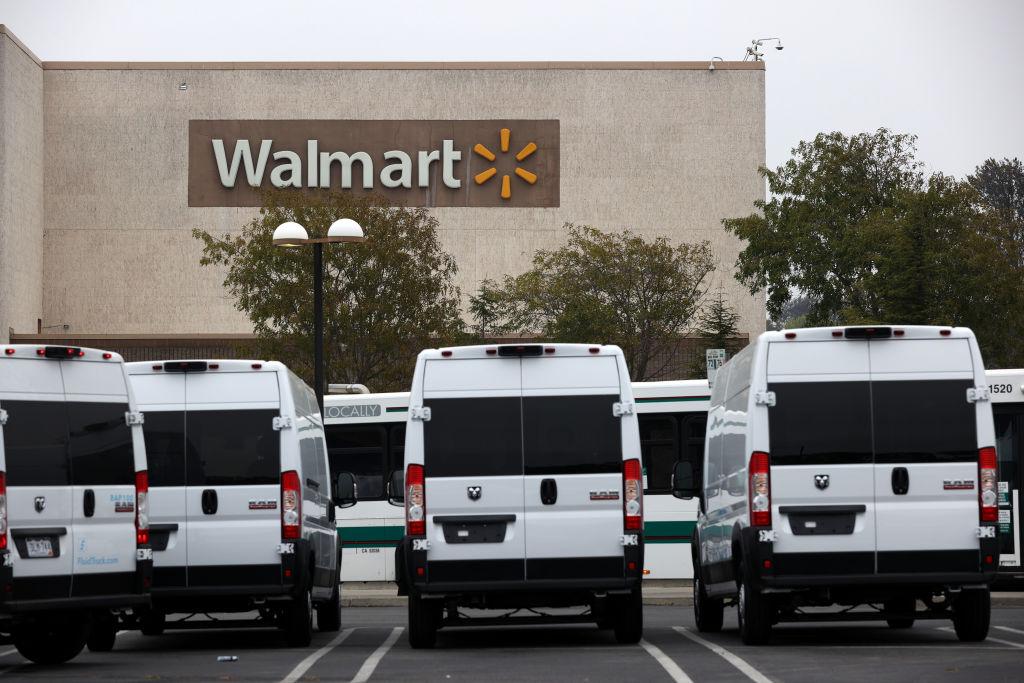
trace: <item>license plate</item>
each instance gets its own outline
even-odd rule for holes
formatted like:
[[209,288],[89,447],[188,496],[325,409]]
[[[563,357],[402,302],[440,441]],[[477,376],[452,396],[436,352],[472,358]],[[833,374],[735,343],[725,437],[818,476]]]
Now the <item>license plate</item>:
[[39,539],[26,538],[27,555],[31,558],[48,557],[54,557],[53,545],[51,539],[47,538],[37,538]]

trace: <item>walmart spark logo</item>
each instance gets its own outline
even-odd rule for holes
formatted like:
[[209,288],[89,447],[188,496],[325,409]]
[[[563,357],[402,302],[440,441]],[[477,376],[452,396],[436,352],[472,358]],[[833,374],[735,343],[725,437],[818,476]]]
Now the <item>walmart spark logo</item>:
[[[528,142],[515,156],[516,162],[522,162],[537,151],[538,147],[534,142]],[[497,169],[493,166],[473,176],[476,184],[482,185],[497,175]],[[531,185],[537,183],[538,175],[517,166],[514,171],[515,175]],[[509,153],[511,132],[509,128],[501,128],[500,133],[500,148],[502,153]],[[473,148],[473,152],[490,162],[494,162],[496,158],[495,154],[482,144],[478,143]],[[509,174],[504,174],[502,178],[500,196],[506,200],[511,199],[511,182]]]

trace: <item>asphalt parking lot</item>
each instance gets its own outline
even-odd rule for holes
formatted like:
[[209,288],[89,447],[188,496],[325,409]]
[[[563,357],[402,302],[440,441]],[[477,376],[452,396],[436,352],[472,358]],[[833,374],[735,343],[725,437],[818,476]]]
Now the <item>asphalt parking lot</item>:
[[[995,608],[989,641],[978,644],[960,644],[945,621],[919,621],[912,630],[894,631],[877,624],[785,625],[778,627],[771,646],[754,648],[741,645],[732,611],[721,634],[696,634],[690,608],[678,606],[647,606],[645,638],[639,645],[617,646],[612,635],[587,625],[510,627],[441,630],[436,650],[412,651],[404,635],[405,610],[399,607],[346,608],[342,632],[315,635],[313,644],[304,650],[283,648],[279,632],[268,630],[214,630],[170,632],[153,638],[133,632],[119,634],[114,652],[97,654],[86,651],[66,665],[46,668],[25,662],[11,646],[0,649],[0,678],[8,680],[291,681],[540,681],[822,681],[982,680],[989,682],[1024,679],[1024,608]],[[237,661],[217,662],[221,655],[237,656]]]

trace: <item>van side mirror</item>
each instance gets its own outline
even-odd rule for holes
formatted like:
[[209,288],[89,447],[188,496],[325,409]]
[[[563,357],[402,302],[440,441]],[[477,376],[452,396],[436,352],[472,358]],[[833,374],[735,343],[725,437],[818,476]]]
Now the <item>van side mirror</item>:
[[352,473],[348,472],[339,472],[336,477],[332,493],[332,502],[336,507],[345,508],[350,507],[355,505],[357,501],[357,487],[355,479]]
[[699,484],[696,480],[693,465],[690,461],[680,461],[675,464],[672,477],[672,495],[677,498],[686,499],[687,500],[699,495]]
[[404,494],[405,490],[404,481],[404,472],[401,470],[396,470],[391,473],[387,487],[387,499],[390,504],[396,506],[404,506]]

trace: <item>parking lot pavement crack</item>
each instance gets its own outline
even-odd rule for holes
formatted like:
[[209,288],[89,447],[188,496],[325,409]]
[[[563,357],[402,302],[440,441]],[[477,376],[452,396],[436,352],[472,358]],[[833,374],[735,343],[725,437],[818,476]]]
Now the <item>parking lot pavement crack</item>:
[[672,628],[681,635],[707,648],[727,661],[755,683],[772,683],[771,679],[762,674],[758,670],[743,659],[722,647],[711,642],[691,632],[684,627],[676,626]]
[[640,640],[639,644],[645,650],[655,659],[676,683],[693,683],[691,678],[669,657],[658,647],[644,640]]
[[356,630],[355,628],[345,629],[326,645],[317,650],[302,660],[286,677],[282,679],[281,683],[293,683],[303,676],[307,670],[313,666],[316,662],[331,650],[340,644]]
[[395,643],[404,629],[403,627],[394,627],[382,645],[375,650],[364,662],[352,680],[352,683],[365,683],[372,675],[381,660]]

